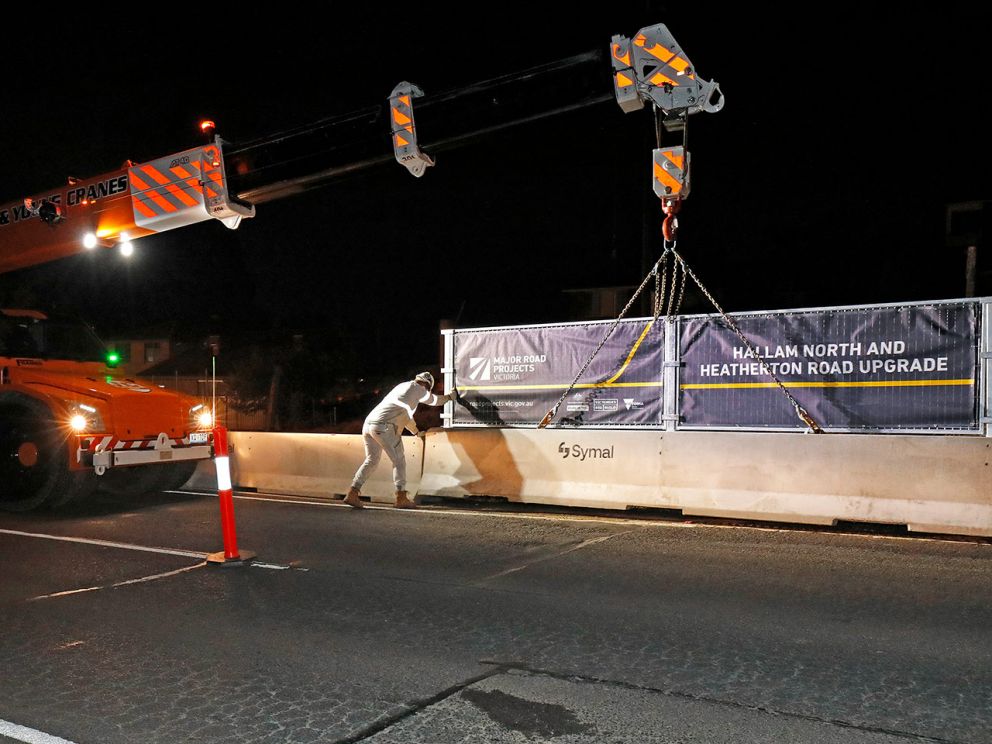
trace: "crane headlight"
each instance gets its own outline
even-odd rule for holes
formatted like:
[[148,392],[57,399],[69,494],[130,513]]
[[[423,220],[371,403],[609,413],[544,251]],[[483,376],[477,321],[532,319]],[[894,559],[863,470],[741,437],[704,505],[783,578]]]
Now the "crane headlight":
[[68,424],[71,430],[76,433],[103,431],[105,427],[101,414],[95,407],[84,403],[76,403],[70,407],[70,416],[68,420]]
[[197,427],[201,429],[212,429],[214,422],[213,414],[211,410],[201,403],[191,408],[190,413]]

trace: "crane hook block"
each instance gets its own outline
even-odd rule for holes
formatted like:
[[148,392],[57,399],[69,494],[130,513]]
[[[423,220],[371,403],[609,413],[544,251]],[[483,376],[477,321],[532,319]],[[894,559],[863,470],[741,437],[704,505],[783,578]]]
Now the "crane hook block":
[[653,188],[656,195],[664,201],[673,200],[682,200],[689,196],[690,188],[690,156],[683,146],[675,146],[657,149],[653,150]]
[[421,151],[418,145],[414,120],[412,100],[425,94],[415,85],[405,81],[398,84],[392,92],[389,99],[391,132],[395,157],[398,162],[409,170],[414,177],[421,177],[427,168],[434,165],[434,160],[427,154]]
[[723,108],[724,100],[718,83],[707,81],[697,76],[694,67],[663,23],[641,29],[632,40],[620,35],[613,36],[611,44],[611,57],[613,68],[614,89],[617,101],[625,113],[641,109],[645,103],[651,103],[660,109],[673,121],[682,116],[703,111],[714,114]]

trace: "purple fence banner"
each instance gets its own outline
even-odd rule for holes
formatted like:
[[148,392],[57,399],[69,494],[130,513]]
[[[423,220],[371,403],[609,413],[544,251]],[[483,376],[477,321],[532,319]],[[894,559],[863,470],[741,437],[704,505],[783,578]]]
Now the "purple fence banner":
[[763,366],[762,359],[821,427],[850,430],[902,429],[975,431],[979,426],[979,304],[965,302],[944,304],[786,312],[733,316],[754,347],[752,351],[719,317],[684,319],[681,328],[680,414],[683,427],[804,428],[793,407]]
[[[500,329],[455,331],[454,340],[455,383],[463,396],[454,408],[453,425],[536,426],[561,396],[580,369],[608,333],[612,321],[583,324],[535,326]],[[560,408],[552,426],[629,426],[658,427],[662,419],[662,362],[664,346],[664,320],[636,319],[619,323]]]

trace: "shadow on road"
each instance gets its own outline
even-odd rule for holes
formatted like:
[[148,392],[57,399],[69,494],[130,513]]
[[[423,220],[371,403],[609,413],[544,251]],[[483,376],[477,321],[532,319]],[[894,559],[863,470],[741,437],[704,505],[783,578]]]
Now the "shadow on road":
[[[24,517],[32,521],[57,522],[68,519],[88,518],[107,516],[128,512],[153,510],[163,507],[188,503],[206,498],[202,494],[154,491],[132,496],[112,495],[98,490],[90,496],[54,509],[39,509],[32,512],[24,513]],[[7,517],[18,517],[18,514],[8,514]]]

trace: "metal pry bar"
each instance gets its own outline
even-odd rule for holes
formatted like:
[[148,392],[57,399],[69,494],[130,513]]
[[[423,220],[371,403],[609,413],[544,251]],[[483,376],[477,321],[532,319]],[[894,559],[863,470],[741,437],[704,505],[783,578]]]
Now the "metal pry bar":
[[652,103],[666,114],[666,123],[681,128],[678,118],[683,112],[690,114],[702,111],[714,114],[723,108],[724,99],[717,83],[704,80],[696,75],[695,69],[665,25],[659,24],[641,29],[632,40],[620,35],[612,36],[611,55],[613,67],[614,90],[618,104],[627,113],[643,108],[645,103]]
[[396,159],[402,165],[415,177],[421,177],[427,168],[434,165],[434,159],[420,150],[417,141],[413,110],[412,99],[424,96],[423,91],[411,83],[405,81],[398,84],[391,93],[389,101],[392,142]]

